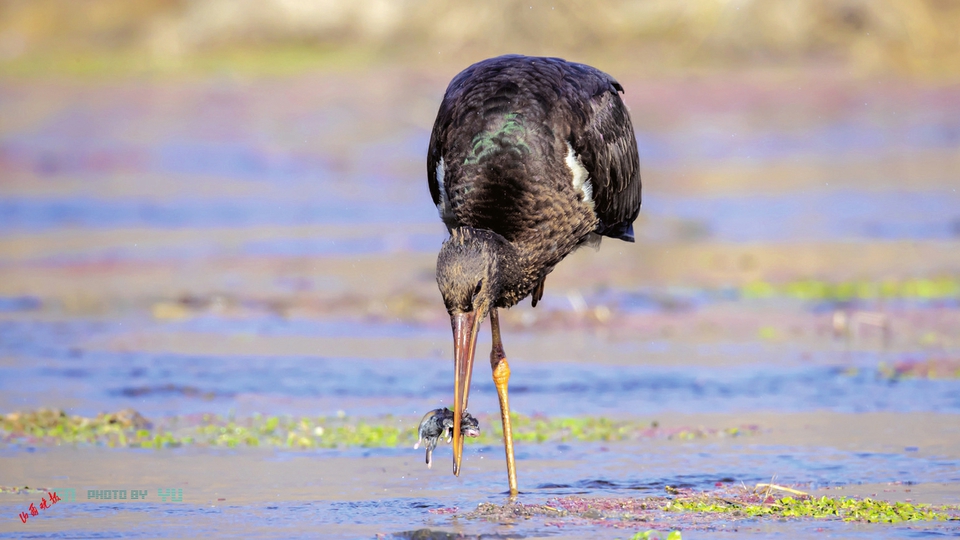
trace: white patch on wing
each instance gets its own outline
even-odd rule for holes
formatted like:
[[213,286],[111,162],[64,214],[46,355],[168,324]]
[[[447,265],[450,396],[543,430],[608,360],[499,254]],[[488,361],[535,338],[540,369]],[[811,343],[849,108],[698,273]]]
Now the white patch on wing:
[[589,180],[587,171],[584,167],[581,161],[574,151],[571,144],[567,142],[568,151],[564,161],[572,173],[572,183],[574,188],[581,191],[584,196],[583,201],[593,210],[595,205],[592,196],[593,187]]
[[448,196],[444,182],[445,168],[445,164],[442,156],[436,168],[436,178],[438,183],[440,198],[440,202],[436,205],[441,218],[445,221],[451,216],[451,210]]

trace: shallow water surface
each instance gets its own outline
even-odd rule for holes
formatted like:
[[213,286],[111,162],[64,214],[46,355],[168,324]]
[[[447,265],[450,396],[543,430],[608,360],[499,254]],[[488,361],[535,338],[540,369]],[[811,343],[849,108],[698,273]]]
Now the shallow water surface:
[[[2,82],[18,124],[0,133],[0,415],[45,407],[89,417],[130,407],[155,422],[211,413],[239,420],[259,416],[342,417],[413,427],[424,412],[449,403],[452,392],[451,330],[434,282],[435,253],[445,236],[423,178],[428,131],[443,82],[428,91],[379,72],[375,91],[403,97],[397,103],[374,94],[363,75],[334,73],[256,82],[227,80]],[[960,194],[955,169],[960,149],[957,101],[949,90],[854,86],[890,106],[804,114],[801,122],[728,110],[705,99],[696,107],[675,103],[677,118],[652,126],[650,118],[663,118],[643,95],[630,104],[643,157],[644,205],[636,245],[606,242],[592,262],[563,262],[547,281],[546,295],[535,311],[526,306],[503,314],[512,408],[523,415],[603,417],[649,426],[654,434],[616,443],[571,440],[516,444],[521,502],[538,505],[557,497],[659,497],[669,489],[709,490],[774,481],[816,494],[960,505],[960,378],[890,374],[896,363],[960,359],[957,294],[803,300],[776,293],[780,283],[953,283],[960,268]],[[450,475],[450,447],[442,444],[430,470],[412,447],[311,449],[189,446],[161,449],[36,444],[26,438],[0,440],[0,537],[629,538],[636,530],[682,528],[684,538],[931,538],[960,536],[958,521],[875,526],[826,520],[709,520],[701,516],[659,516],[655,522],[544,519],[488,521],[465,515],[481,503],[506,503],[501,445],[467,444],[463,474]],[[486,363],[486,326],[478,350],[469,409],[491,430],[499,406]],[[76,500],[64,500],[21,523],[39,488],[75,489]],[[89,500],[87,490],[148,490],[148,500]],[[753,298],[743,291],[751,283],[770,284],[775,294]],[[183,501],[160,500],[160,490],[183,489]]]
[[[0,323],[5,338],[0,347],[0,355],[22,359],[0,365],[0,386],[7,406],[20,409],[38,407],[54,396],[84,415],[130,407],[150,416],[211,412],[225,414],[232,412],[323,416],[345,411],[352,415],[421,415],[449,398],[452,361],[436,358],[391,359],[390,348],[402,349],[406,340],[432,340],[447,349],[448,331],[405,325],[374,325],[274,320],[229,322],[206,319],[170,326],[140,321],[139,331],[178,330],[178,340],[189,343],[193,331],[208,332],[214,328],[226,338],[236,334],[282,336],[351,336],[381,339],[384,349],[379,359],[329,357],[322,355],[269,357],[83,349],[83,342],[92,335],[122,335],[131,326],[117,321],[73,321],[69,323]],[[511,405],[514,411],[564,416],[654,415],[662,413],[747,412],[755,410],[865,412],[960,412],[960,394],[957,381],[915,378],[890,380],[877,366],[891,355],[864,352],[851,359],[849,352],[823,353],[801,360],[797,351],[788,347],[756,355],[756,363],[721,368],[704,365],[651,366],[643,363],[644,350],[636,351],[637,362],[627,365],[592,365],[541,361],[531,364],[515,358],[510,386]],[[496,411],[497,405],[495,386],[483,373],[485,366],[479,361],[471,395],[474,410]],[[722,344],[700,346],[699,354],[748,354],[748,349]],[[661,344],[660,354],[690,355],[690,349],[678,344]],[[270,410],[249,410],[270,403]],[[303,409],[312,400],[321,407]],[[332,410],[322,407],[341,400]],[[768,362],[770,354],[779,355],[775,362]]]

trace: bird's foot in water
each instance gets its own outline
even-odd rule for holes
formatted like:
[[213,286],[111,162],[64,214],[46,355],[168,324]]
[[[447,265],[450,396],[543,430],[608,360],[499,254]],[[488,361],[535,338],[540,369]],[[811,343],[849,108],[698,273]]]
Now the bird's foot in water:
[[[442,436],[448,444],[452,440],[454,421],[454,412],[446,408],[440,408],[428,412],[421,421],[419,427],[419,439],[413,448],[417,450],[422,442],[426,449],[426,463],[428,468],[432,468],[432,454]],[[474,438],[480,436],[479,423],[470,413],[464,412],[461,419],[461,435]]]

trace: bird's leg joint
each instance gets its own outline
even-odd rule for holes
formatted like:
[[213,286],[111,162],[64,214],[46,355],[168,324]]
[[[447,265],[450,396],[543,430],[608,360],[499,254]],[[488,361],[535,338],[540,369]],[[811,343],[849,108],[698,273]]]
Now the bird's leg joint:
[[493,347],[491,354],[491,363],[492,373],[495,384],[498,388],[502,387],[506,387],[510,377],[510,369],[503,350],[502,345],[498,344]]

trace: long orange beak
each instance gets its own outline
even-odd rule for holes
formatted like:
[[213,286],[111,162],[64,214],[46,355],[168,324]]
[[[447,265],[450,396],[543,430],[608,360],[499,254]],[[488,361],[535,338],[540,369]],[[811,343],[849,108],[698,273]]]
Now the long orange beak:
[[453,472],[455,476],[459,476],[463,449],[463,438],[461,434],[461,426],[462,414],[466,411],[476,347],[476,340],[483,315],[476,310],[472,312],[456,314],[451,316],[451,321],[454,337],[455,375],[454,405],[453,448]]

